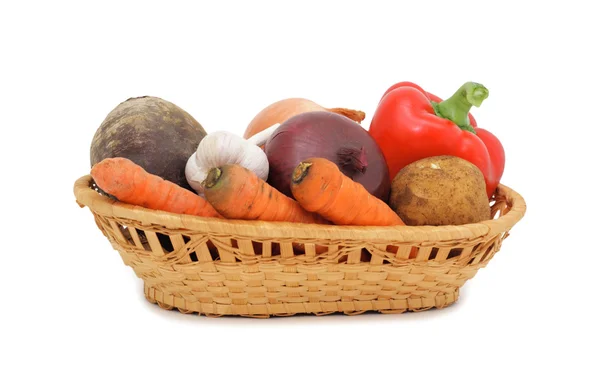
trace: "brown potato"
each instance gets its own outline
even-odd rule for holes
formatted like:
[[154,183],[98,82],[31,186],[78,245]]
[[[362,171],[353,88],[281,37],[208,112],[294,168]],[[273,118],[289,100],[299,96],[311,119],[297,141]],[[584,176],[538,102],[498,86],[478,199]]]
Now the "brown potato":
[[389,204],[407,225],[458,225],[478,222],[490,219],[491,213],[483,174],[475,165],[463,159],[452,156],[439,156],[422,159],[403,168],[393,180]]

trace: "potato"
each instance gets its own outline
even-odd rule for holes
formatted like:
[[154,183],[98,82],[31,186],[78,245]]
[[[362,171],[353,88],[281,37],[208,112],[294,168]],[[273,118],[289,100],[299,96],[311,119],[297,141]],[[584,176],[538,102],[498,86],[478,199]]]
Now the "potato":
[[483,221],[492,218],[483,174],[475,165],[463,159],[452,156],[437,156],[423,159],[415,162],[403,168],[393,179],[389,204],[407,225],[458,225]]
[[176,105],[160,98],[147,96],[145,97],[131,98],[120,104],[111,111],[97,130],[92,141],[90,151],[90,162],[91,166],[106,158],[119,157],[130,159],[150,173],[161,177],[187,189],[192,190],[185,177],[185,167],[188,159],[196,150],[200,142],[206,133],[202,126],[189,114]]

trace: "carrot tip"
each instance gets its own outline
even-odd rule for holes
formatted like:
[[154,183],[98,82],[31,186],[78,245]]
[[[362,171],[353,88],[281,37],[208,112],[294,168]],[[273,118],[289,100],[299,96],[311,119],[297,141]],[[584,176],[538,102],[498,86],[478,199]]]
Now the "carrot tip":
[[305,162],[301,162],[294,170],[292,177],[292,182],[297,184],[301,183],[308,173],[310,166],[312,166],[312,163]]

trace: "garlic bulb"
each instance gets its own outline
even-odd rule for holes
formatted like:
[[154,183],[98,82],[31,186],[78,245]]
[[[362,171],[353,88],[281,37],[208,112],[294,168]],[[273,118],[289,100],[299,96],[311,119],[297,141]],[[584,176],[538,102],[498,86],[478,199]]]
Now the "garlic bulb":
[[191,155],[187,162],[185,170],[186,179],[190,185],[199,195],[203,196],[203,188],[202,183],[206,178],[210,169],[227,164],[237,164],[253,172],[262,180],[266,180],[269,172],[269,164],[265,152],[258,146],[263,145],[279,124],[275,124],[269,128],[259,133],[247,140],[230,132],[224,131],[218,131],[209,134],[202,139],[195,153]]

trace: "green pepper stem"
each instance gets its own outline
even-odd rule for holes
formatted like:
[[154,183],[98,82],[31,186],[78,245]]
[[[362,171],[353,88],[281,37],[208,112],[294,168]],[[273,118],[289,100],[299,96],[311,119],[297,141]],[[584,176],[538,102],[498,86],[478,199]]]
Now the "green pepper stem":
[[439,103],[431,102],[437,116],[447,119],[455,123],[458,127],[475,134],[475,129],[471,126],[468,115],[472,106],[479,107],[483,101],[489,96],[489,90],[479,83],[472,82],[468,82],[463,85],[449,98]]

